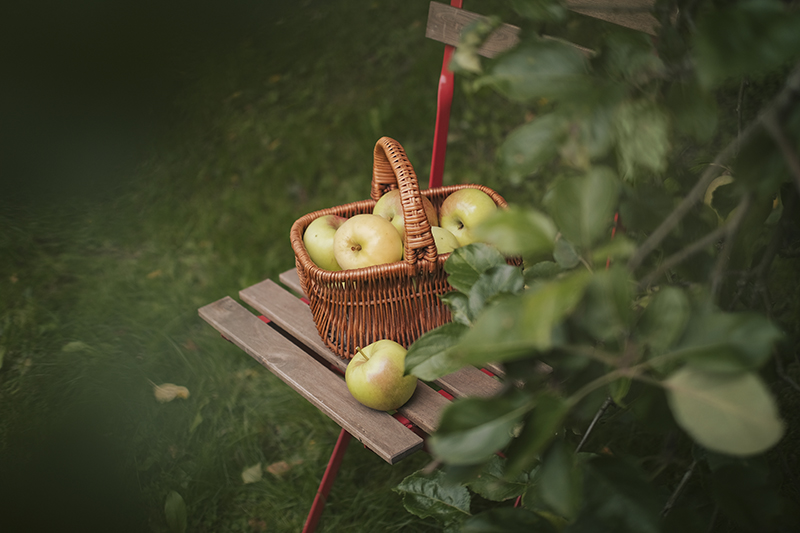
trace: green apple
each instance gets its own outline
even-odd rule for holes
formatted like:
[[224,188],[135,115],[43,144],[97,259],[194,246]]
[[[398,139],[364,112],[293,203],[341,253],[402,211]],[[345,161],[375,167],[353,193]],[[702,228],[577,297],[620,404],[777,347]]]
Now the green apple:
[[[378,200],[373,209],[373,214],[380,216],[390,221],[400,234],[405,241],[405,222],[402,207],[401,193],[399,189],[393,189],[385,194]],[[431,226],[438,225],[438,218],[436,210],[431,201],[426,196],[421,196],[424,211]]]
[[333,249],[335,259],[342,269],[353,269],[395,262],[401,260],[403,253],[403,241],[394,226],[387,220],[377,215],[371,214],[360,214],[349,218],[340,226],[334,235]]
[[338,229],[347,219],[343,217],[331,214],[322,216],[315,219],[308,225],[303,235],[303,243],[311,259],[318,267],[331,271],[338,271],[342,269],[335,259],[334,252],[334,235]]
[[475,188],[462,188],[452,193],[445,198],[439,211],[440,226],[449,231],[455,236],[461,247],[476,241],[472,231],[498,208],[495,203],[487,193]]
[[417,378],[412,375],[404,375],[405,367],[406,348],[393,340],[379,340],[357,351],[353,358],[349,361],[345,374],[345,380],[348,388],[353,397],[365,406],[378,410],[385,411],[397,409],[407,402],[413,394],[417,385]]
[[454,235],[449,231],[439,226],[432,226],[431,228],[437,251],[439,255],[451,252],[460,246],[458,241]]

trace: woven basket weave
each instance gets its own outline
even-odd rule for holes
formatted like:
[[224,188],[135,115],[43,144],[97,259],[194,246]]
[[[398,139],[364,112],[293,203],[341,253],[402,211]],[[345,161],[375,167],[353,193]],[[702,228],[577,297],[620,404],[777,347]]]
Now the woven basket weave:
[[[425,214],[421,196],[427,197],[438,210],[446,197],[456,190],[469,187],[484,191],[501,207],[507,207],[506,201],[489,187],[473,184],[448,186],[420,191],[416,174],[401,145],[390,137],[383,137],[375,144],[371,199],[312,212],[295,221],[290,232],[291,245],[294,251],[299,278],[321,338],[332,351],[344,359],[351,359],[357,349],[382,339],[391,339],[407,347],[424,333],[451,320],[449,308],[437,297],[453,290],[447,281],[444,264],[449,254],[438,255],[428,220]],[[316,266],[310,258],[303,243],[304,231],[312,221],[321,216],[332,214],[348,218],[358,214],[371,213],[378,199],[388,191],[400,188],[405,227],[404,258],[398,262],[351,270],[329,271]]]

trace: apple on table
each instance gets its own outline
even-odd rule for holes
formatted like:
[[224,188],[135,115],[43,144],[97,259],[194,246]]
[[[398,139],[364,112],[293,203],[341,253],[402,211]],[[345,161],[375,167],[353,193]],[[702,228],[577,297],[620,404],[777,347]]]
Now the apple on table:
[[477,241],[472,231],[496,210],[497,206],[492,198],[482,190],[470,187],[466,187],[449,194],[444,200],[440,208],[439,214],[440,226],[449,231],[455,236],[461,247]]
[[375,342],[363,348],[359,349],[349,362],[345,374],[345,379],[348,389],[353,397],[362,404],[373,409],[384,411],[394,410],[405,404],[415,392],[418,380],[415,375],[404,375],[405,367],[406,348],[393,340],[384,339]]

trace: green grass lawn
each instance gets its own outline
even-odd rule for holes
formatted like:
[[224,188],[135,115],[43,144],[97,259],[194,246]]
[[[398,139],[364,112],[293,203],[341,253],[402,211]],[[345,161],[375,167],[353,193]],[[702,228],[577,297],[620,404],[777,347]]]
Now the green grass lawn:
[[[142,39],[143,55],[126,70],[125,55],[115,52],[114,84],[95,71],[69,86],[79,95],[58,93],[58,83],[35,104],[30,122],[22,115],[3,125],[2,139],[14,141],[15,164],[3,170],[0,208],[0,531],[169,531],[163,508],[168,494],[176,490],[186,503],[189,531],[300,531],[340,428],[249,357],[223,339],[197,315],[197,308],[294,266],[288,235],[292,222],[309,211],[369,197],[373,143],[386,134],[402,143],[427,187],[442,45],[424,38],[428,2],[351,2],[336,0],[213,8],[213,1],[203,4],[208,19],[188,18],[187,27],[172,39],[153,14],[154,42]],[[434,531],[439,526],[406,513],[393,486],[430,459],[421,452],[392,467],[357,443],[350,446],[318,531]],[[521,111],[490,93],[468,94],[459,88],[454,106],[445,183],[481,182],[516,200],[535,195],[536,183],[512,187],[502,182],[495,167],[494,150],[508,129],[522,120]],[[291,467],[279,477],[265,470],[261,481],[243,484],[241,472],[258,463],[264,468],[283,461]],[[165,382],[188,387],[189,398],[157,403],[152,387]],[[91,42],[75,44],[74,57],[95,48]],[[215,12],[233,10],[217,27]],[[113,27],[101,36],[115,43]],[[489,15],[495,3],[479,8]],[[82,69],[63,70],[80,77]]]

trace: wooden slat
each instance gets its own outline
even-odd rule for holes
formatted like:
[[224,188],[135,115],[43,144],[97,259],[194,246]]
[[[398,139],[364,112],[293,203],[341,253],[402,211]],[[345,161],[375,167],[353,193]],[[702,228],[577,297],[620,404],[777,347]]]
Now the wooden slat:
[[199,309],[199,315],[227,338],[263,365],[375,453],[391,464],[422,448],[423,440],[387,413],[370,409],[357,402],[350,394],[344,381],[294,344],[228,296]]
[[[274,322],[282,329],[339,369],[344,372],[348,363],[327,348],[320,338],[313,320],[311,312],[305,303],[270,280],[266,280],[240,291],[240,298]],[[415,395],[397,411],[427,433],[433,432],[437,426],[441,410],[448,404],[447,400],[420,380]]]
[[[281,327],[328,360],[333,362],[332,358],[340,359],[327,348],[319,337],[310,311],[305,304],[270,280],[266,280],[240,291],[240,298],[275,322]],[[471,395],[488,396],[499,391],[503,384],[472,366],[465,368],[436,380],[436,384],[451,394],[458,397]]]
[[287,287],[299,294],[304,295],[298,274],[296,267],[279,274],[279,281]]
[[650,11],[655,4],[655,0],[565,0],[567,7],[575,12],[622,26],[647,33],[651,35],[656,35],[659,24],[657,20]]
[[[426,37],[456,47],[459,43],[459,37],[465,27],[477,20],[487,17],[435,1],[430,2],[426,31]],[[516,45],[519,40],[518,35],[520,28],[509,24],[503,24],[490,35],[478,51],[479,54],[490,58]]]

